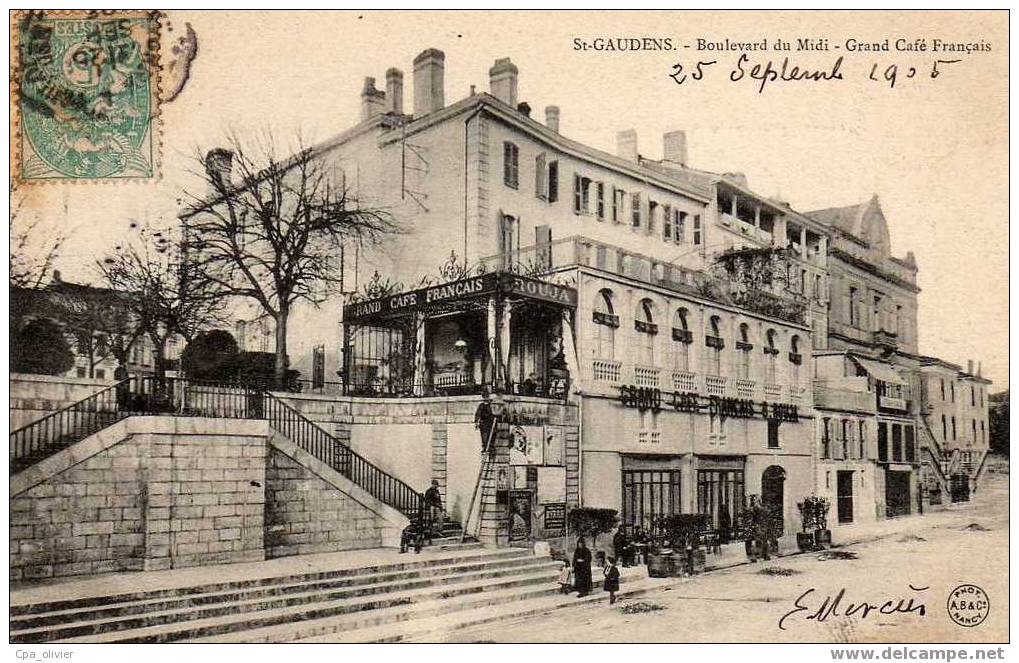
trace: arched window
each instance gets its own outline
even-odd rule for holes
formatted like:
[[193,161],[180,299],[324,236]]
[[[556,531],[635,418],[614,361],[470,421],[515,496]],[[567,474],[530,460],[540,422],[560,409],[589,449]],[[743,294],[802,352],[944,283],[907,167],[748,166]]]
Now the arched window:
[[673,345],[674,369],[680,371],[689,371],[689,352],[692,341],[692,334],[689,330],[689,311],[685,308],[681,308],[676,311],[673,320],[673,326],[672,333]]
[[706,345],[712,349],[707,352],[707,362],[706,371],[708,375],[718,376],[721,375],[721,353],[724,346],[724,341],[721,336],[720,327],[721,321],[720,316],[711,316],[709,323],[710,327],[710,333],[706,338]]
[[738,351],[738,377],[744,379],[749,379],[750,375],[750,352],[753,346],[750,341],[750,332],[748,323],[741,323],[739,329],[739,341],[735,344]]
[[654,303],[649,299],[645,298],[640,301],[636,312],[635,323],[635,328],[638,333],[638,352],[637,363],[644,366],[654,366],[654,340],[658,330],[657,326],[654,320]]
[[765,381],[769,384],[776,384],[776,358],[779,352],[776,346],[776,340],[777,334],[774,329],[768,329],[765,336],[766,343],[764,349],[766,355],[765,370]]
[[593,341],[595,358],[609,361],[614,360],[614,344],[615,330],[619,325],[618,316],[615,315],[613,303],[613,292],[608,289],[601,289],[596,297],[593,314],[594,330],[594,337]]
[[790,342],[790,351],[789,358],[791,366],[791,384],[798,386],[800,382],[800,368],[803,360],[800,347],[800,337],[797,335],[793,335]]

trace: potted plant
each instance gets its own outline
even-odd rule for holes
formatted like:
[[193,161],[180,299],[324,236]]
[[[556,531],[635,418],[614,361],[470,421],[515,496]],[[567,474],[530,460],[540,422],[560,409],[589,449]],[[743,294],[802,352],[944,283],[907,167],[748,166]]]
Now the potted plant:
[[827,549],[831,548],[832,542],[832,533],[827,527],[827,520],[830,507],[830,503],[828,499],[823,497],[813,497],[814,505],[814,536],[816,549]]
[[815,546],[814,529],[813,525],[814,521],[814,511],[812,498],[808,497],[797,504],[801,517],[802,532],[797,532],[797,545],[800,552],[807,552],[813,550]]
[[707,517],[701,514],[672,514],[663,517],[658,521],[658,526],[671,550],[672,566],[673,575],[680,575],[684,572],[691,575],[703,572],[706,564],[706,556],[700,541],[700,532],[706,527]]
[[760,504],[756,495],[750,495],[747,505],[739,514],[738,527],[739,536],[744,540],[746,555],[751,562],[755,562],[767,552],[762,549],[760,538],[763,522],[767,520],[767,509]]

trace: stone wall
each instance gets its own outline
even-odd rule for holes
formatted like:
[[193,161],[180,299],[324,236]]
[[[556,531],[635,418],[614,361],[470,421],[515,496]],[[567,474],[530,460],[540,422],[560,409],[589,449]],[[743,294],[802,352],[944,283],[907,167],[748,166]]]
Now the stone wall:
[[266,558],[377,547],[383,546],[383,529],[378,515],[276,448],[270,448],[266,474],[265,535]]
[[135,417],[122,421],[12,477],[10,505],[11,580],[15,580],[133,570],[149,570],[262,559],[266,422],[162,417]]
[[96,379],[11,373],[9,379],[9,418],[11,430],[16,430],[51,413],[88,397],[113,383],[112,381]]

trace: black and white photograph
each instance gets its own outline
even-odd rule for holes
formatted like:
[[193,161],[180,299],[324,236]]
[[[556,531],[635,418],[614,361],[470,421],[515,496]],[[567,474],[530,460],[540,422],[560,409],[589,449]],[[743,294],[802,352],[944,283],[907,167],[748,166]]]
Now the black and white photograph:
[[[367,649],[388,656],[487,656],[509,644],[676,645],[625,654],[689,657],[696,642],[721,659],[759,655],[745,644],[774,644],[780,660],[1005,658],[1009,637],[1009,10],[88,9],[10,10],[9,243],[9,654],[19,660],[155,656],[278,656],[278,650],[167,647],[174,644],[475,644],[485,649]],[[532,655],[564,658],[588,650],[553,648]]]

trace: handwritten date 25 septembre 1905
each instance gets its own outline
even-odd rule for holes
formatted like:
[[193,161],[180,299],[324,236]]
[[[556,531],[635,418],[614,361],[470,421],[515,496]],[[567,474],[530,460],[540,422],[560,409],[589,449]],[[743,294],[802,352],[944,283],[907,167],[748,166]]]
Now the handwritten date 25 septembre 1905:
[[[734,83],[742,81],[757,81],[757,93],[763,93],[768,84],[786,82],[807,82],[840,81],[845,79],[844,66],[844,56],[840,56],[827,68],[807,68],[791,63],[788,56],[777,63],[772,60],[753,63],[747,54],[741,54],[728,74],[728,80]],[[962,61],[957,59],[953,60],[934,59],[929,66],[901,66],[896,63],[872,63],[866,78],[892,88],[903,80],[915,79],[920,76],[936,79],[943,73],[945,66]],[[681,63],[674,64],[672,73],[668,75],[678,86],[712,77],[713,67],[718,64],[717,60],[701,60],[689,67]]]

